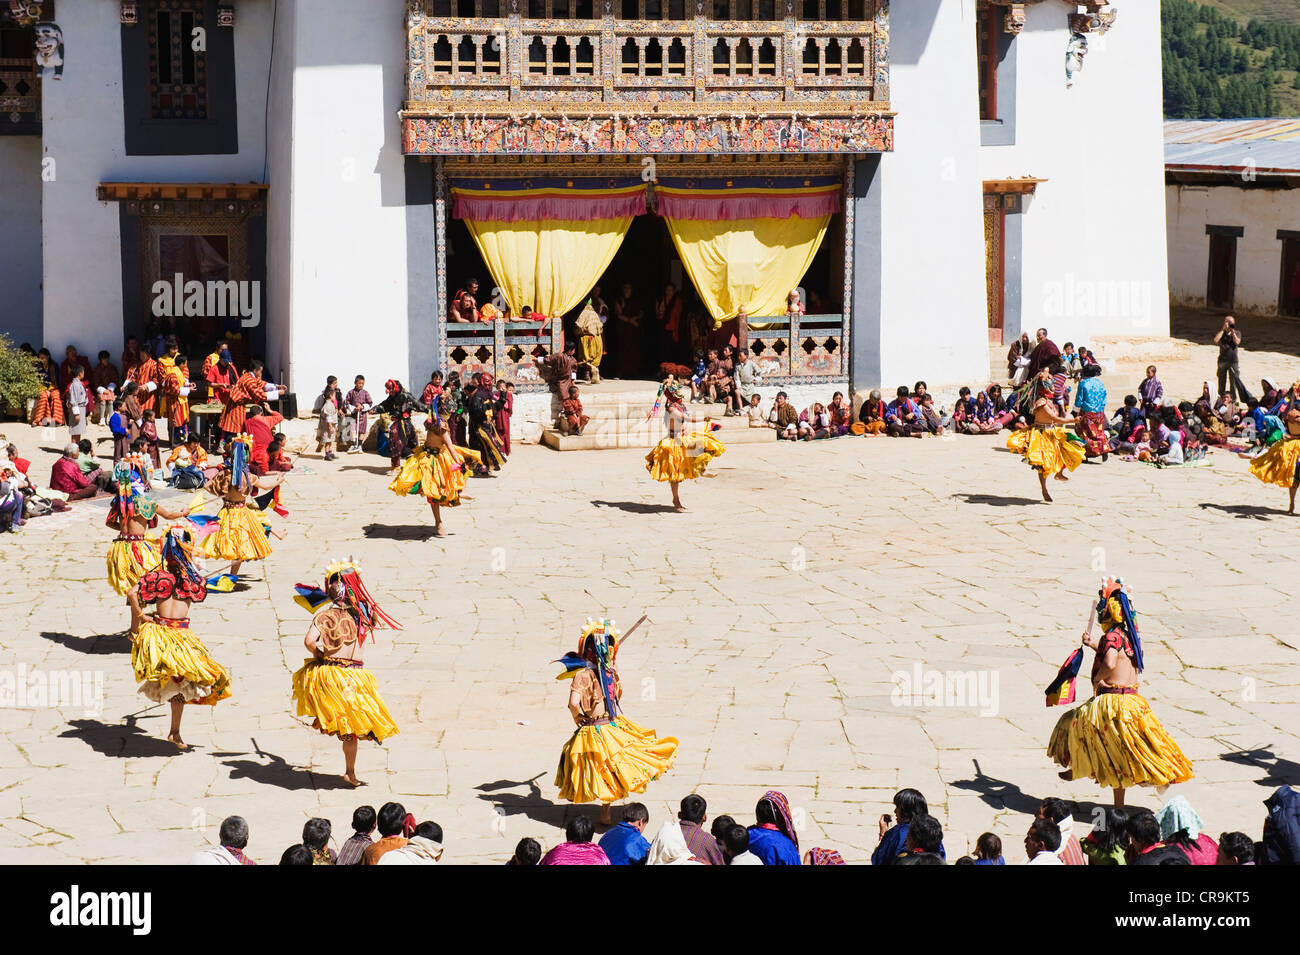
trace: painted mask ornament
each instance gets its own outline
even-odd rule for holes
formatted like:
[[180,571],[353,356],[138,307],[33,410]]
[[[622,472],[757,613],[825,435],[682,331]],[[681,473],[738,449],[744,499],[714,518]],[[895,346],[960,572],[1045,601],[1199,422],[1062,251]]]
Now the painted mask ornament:
[[50,76],[57,80],[62,78],[64,61],[64,41],[61,29],[56,23],[46,21],[36,24],[34,29],[35,63],[44,79]]

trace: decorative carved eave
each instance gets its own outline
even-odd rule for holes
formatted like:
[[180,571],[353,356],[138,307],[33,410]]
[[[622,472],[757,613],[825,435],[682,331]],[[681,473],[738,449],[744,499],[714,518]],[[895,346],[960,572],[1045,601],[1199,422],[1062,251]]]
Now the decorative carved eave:
[[[1118,11],[1106,0],[1064,0],[1071,9],[1067,16],[1067,22],[1072,32],[1101,34],[1107,32],[1114,24]],[[1021,33],[1025,24],[1027,7],[1039,5],[1047,0],[979,0],[982,5],[1002,7],[1006,9],[1004,28],[1007,33],[1017,35]],[[1087,12],[1079,13],[1079,8],[1083,8]]]
[[0,25],[24,28],[29,27],[40,21],[52,21],[55,17],[55,0],[0,0]]
[[1034,194],[1038,185],[1049,180],[1027,176],[1020,178],[1014,178],[984,181],[983,186],[985,194],[1013,194],[1017,195]]
[[134,216],[171,216],[175,215],[230,218],[265,215],[267,184],[173,183],[149,183],[105,182],[98,185],[96,195],[100,201],[119,202],[128,214]]
[[96,189],[96,197],[102,201],[146,200],[151,199],[176,200],[255,200],[264,198],[269,187],[265,184],[207,183],[150,183],[128,182],[101,182]]

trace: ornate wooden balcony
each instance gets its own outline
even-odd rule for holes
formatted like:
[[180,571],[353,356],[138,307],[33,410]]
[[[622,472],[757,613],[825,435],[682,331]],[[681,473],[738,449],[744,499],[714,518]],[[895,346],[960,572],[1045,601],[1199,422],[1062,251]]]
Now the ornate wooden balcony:
[[888,2],[880,0],[411,0],[408,21],[408,98],[404,112],[406,153],[451,155],[524,154],[871,152],[892,149],[892,119],[888,99]]

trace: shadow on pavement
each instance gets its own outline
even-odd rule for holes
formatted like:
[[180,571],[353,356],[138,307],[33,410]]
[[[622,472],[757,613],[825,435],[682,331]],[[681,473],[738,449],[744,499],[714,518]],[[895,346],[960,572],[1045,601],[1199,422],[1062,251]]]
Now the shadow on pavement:
[[1221,755],[1219,759],[1232,763],[1264,770],[1266,775],[1254,781],[1258,785],[1274,788],[1281,785],[1300,785],[1300,763],[1274,755],[1271,744],[1252,749],[1228,752]]
[[[478,798],[492,803],[496,812],[503,818],[513,815],[523,815],[532,820],[562,828],[575,811],[581,812],[584,807],[553,803],[543,797],[536,781],[547,774],[542,772],[531,779],[522,781],[500,780],[482,784],[476,787],[480,794]],[[503,791],[520,788],[527,788],[526,794]]]
[[[230,779],[247,779],[289,791],[349,789],[353,788],[340,774],[321,773],[301,768],[288,763],[283,757],[261,750],[253,740],[255,755],[265,761],[254,759],[223,759],[223,765],[230,767]],[[223,752],[212,754],[218,758],[253,754]],[[338,757],[341,765],[342,754]]]
[[1225,505],[1212,502],[1203,502],[1198,505],[1202,510],[1216,510],[1240,518],[1251,518],[1259,520],[1270,519],[1274,516],[1289,516],[1284,508],[1274,508],[1257,505],[1236,504],[1230,505]]
[[434,538],[434,527],[430,525],[381,525],[372,523],[363,528],[364,537],[375,539],[404,540],[414,540],[425,541]]
[[594,500],[590,503],[595,507],[608,507],[617,509],[626,513],[639,514],[674,513],[675,509],[671,505],[663,504],[654,504],[642,502],[617,502]]
[[969,504],[983,504],[1000,507],[1035,505],[1040,503],[1040,499],[1025,497],[1012,497],[980,493],[959,492],[951,496],[963,500]]
[[59,632],[42,632],[41,637],[80,653],[92,655],[105,655],[115,653],[130,653],[131,643],[123,633],[96,635],[81,637]]
[[60,738],[80,739],[99,754],[121,758],[167,757],[184,754],[175,745],[162,738],[148,734],[137,725],[134,717],[128,717],[125,724],[108,724],[93,719],[69,720],[69,729],[60,734]]

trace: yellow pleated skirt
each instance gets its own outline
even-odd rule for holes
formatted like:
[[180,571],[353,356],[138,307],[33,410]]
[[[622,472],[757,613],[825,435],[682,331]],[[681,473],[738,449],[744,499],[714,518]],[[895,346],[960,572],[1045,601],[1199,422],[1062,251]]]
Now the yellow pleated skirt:
[[114,540],[111,544],[107,554],[107,582],[120,595],[124,595],[137,584],[141,577],[158,567],[161,561],[161,555],[155,543],[149,540],[128,541]]
[[596,802],[611,803],[634,793],[644,792],[647,784],[670,768],[679,744],[677,739],[670,737],[661,738],[623,716],[617,716],[610,724],[579,727],[562,749],[555,781],[561,798],[576,803]]
[[1187,781],[1193,777],[1193,766],[1153,713],[1147,700],[1139,694],[1103,694],[1069,710],[1060,717],[1049,739],[1048,754],[1058,765],[1071,768],[1075,779],[1090,777],[1105,788],[1127,788],[1138,785],[1163,786]]
[[1250,473],[1265,484],[1274,484],[1288,489],[1295,482],[1300,461],[1300,439],[1284,438],[1250,461],[1249,466]]
[[203,642],[189,628],[179,628],[145,620],[141,624],[132,647],[131,658],[135,679],[140,683],[139,692],[154,702],[167,702],[180,695],[186,703],[213,705],[231,695],[229,678],[225,670],[211,658]]
[[478,457],[477,453],[469,452],[463,465],[456,463],[451,452],[445,448],[434,452],[422,446],[406,459],[398,473],[389,485],[389,490],[401,497],[418,494],[431,502],[446,506],[456,506],[460,504],[460,495],[467,482],[467,470]]
[[350,667],[310,659],[293,676],[293,698],[297,704],[296,715],[313,717],[313,727],[328,735],[343,736],[371,737],[380,742],[399,733],[399,729],[377,689],[373,673],[363,666]]
[[246,561],[263,559],[271,555],[272,550],[268,540],[266,530],[269,526],[260,516],[258,512],[249,507],[229,507],[223,505],[217,516],[217,530],[203,540],[201,548],[204,555],[210,558]]
[[726,452],[725,445],[710,434],[699,432],[693,432],[677,437],[665,437],[646,456],[646,468],[654,480],[661,482],[681,482],[701,477],[711,461]]
[[1042,429],[1032,428],[1013,432],[1006,440],[1006,447],[1011,451],[1022,456],[1029,465],[1049,475],[1053,475],[1063,470],[1073,471],[1084,462],[1086,455],[1084,448],[1070,440],[1066,431],[1061,428]]

